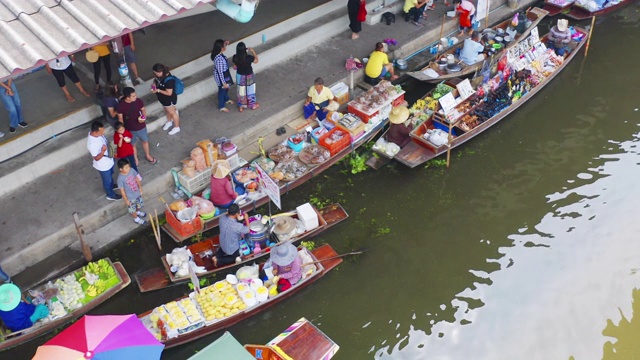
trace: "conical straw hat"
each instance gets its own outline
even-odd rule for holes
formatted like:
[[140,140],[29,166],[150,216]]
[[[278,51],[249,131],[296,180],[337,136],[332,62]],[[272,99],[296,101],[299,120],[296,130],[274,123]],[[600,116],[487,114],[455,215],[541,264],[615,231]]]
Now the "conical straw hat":
[[214,177],[218,179],[222,179],[227,176],[230,172],[231,168],[230,164],[228,160],[218,160],[213,163],[212,168],[213,177]]

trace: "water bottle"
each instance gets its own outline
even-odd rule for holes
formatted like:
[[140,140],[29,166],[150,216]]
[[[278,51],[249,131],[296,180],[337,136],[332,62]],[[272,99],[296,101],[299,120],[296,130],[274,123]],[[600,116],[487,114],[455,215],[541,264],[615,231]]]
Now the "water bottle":
[[126,63],[122,62],[119,66],[118,71],[121,77],[125,78],[128,77],[129,73]]

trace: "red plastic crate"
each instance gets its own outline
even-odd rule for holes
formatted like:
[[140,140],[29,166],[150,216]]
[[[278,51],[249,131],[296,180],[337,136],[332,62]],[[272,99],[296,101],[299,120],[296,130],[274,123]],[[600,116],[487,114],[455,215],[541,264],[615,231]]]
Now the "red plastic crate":
[[[326,148],[330,151],[331,156],[333,156],[350,145],[351,143],[351,134],[347,131],[336,127],[321,137],[318,144]],[[336,131],[341,131],[346,134],[342,139],[338,141],[331,144],[327,144],[326,140]]]
[[355,108],[351,105],[348,105],[348,112],[353,114],[359,117],[364,123],[368,123],[371,117],[375,116],[380,111],[377,111],[369,115],[367,115],[359,110]]
[[183,237],[187,237],[195,235],[203,230],[203,223],[200,217],[198,216],[193,220],[187,223],[183,223],[179,220],[176,217],[169,209],[165,209],[165,213],[167,224],[171,226],[179,235]]
[[405,100],[405,94],[403,93],[397,98],[393,100],[392,105],[394,107],[401,105]]

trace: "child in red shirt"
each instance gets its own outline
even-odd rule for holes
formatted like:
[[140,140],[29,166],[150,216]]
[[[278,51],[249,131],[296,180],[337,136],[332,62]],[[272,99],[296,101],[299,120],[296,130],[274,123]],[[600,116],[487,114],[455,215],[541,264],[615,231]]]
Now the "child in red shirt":
[[114,134],[114,142],[117,147],[117,151],[116,156],[119,159],[126,158],[129,162],[130,166],[138,172],[137,164],[138,164],[137,156],[135,147],[131,143],[133,137],[130,131],[126,130],[123,124],[118,121],[115,126],[116,130]]

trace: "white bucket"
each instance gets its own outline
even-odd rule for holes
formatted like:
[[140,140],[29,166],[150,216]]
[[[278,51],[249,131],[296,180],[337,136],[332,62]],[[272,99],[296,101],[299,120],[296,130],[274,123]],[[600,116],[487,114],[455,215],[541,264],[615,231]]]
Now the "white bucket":
[[252,292],[250,291],[240,295],[243,301],[247,306],[248,307],[250,307],[256,304],[257,302],[257,300],[255,294]]
[[256,291],[258,288],[263,286],[263,284],[262,280],[258,279],[252,279],[250,285],[250,289],[254,291]]
[[455,62],[455,56],[453,54],[449,54],[445,57],[447,58],[447,63],[450,64],[454,64]]
[[448,47],[448,39],[445,37],[440,39],[441,44],[443,47],[444,48]]
[[261,286],[257,289],[256,290],[256,298],[258,302],[262,302],[268,299],[268,290],[265,286]]

